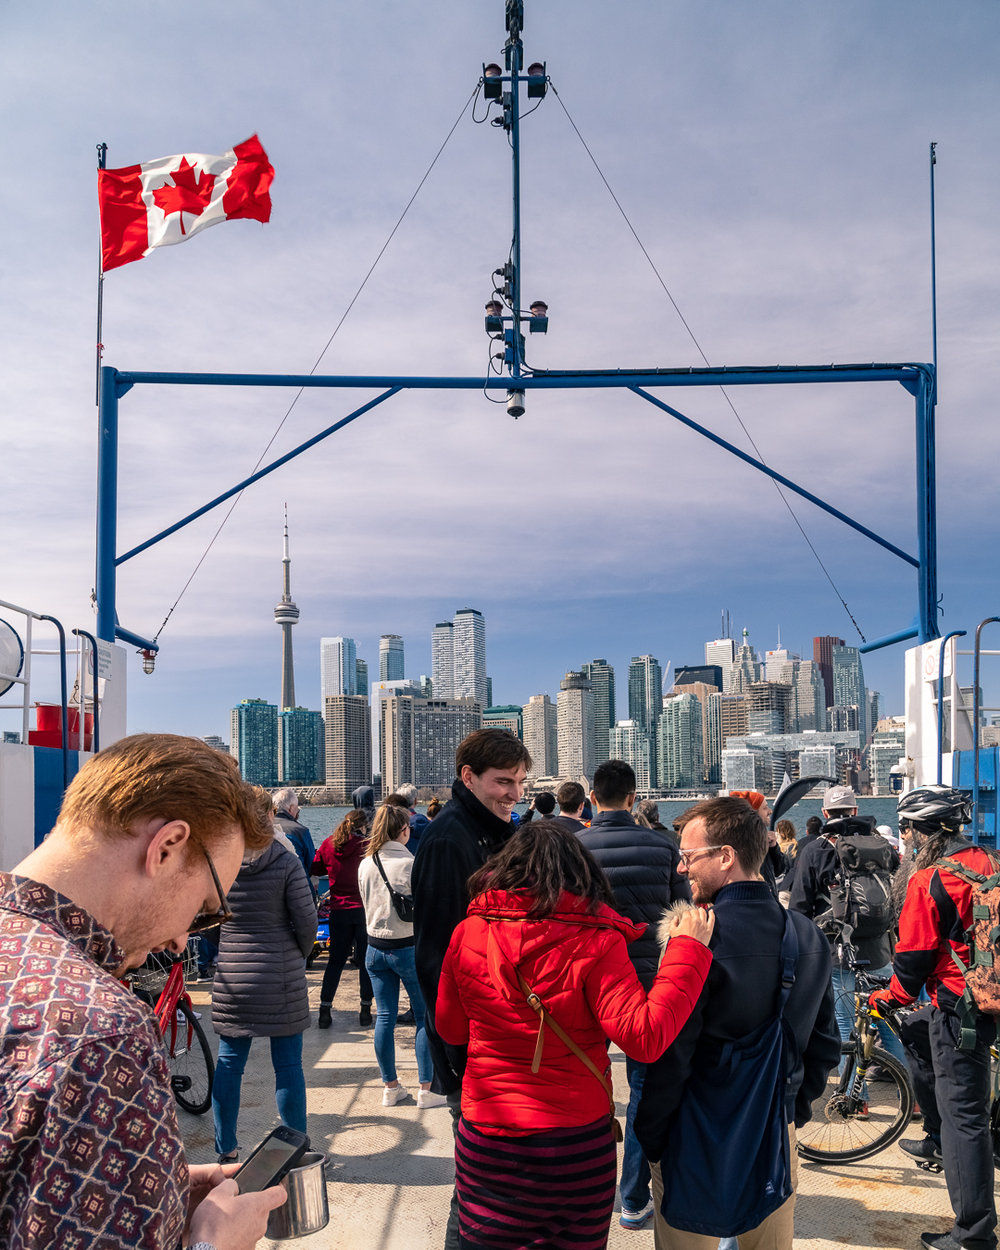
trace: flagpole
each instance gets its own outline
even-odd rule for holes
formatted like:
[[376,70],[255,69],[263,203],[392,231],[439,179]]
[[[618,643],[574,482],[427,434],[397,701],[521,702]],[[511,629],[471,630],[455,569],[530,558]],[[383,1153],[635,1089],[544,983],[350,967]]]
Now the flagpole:
[[[100,407],[101,385],[101,370],[103,350],[102,333],[103,311],[103,282],[104,278],[102,253],[99,249],[99,268],[97,298],[96,353],[96,405]],[[108,145],[103,142],[97,145],[98,159],[98,169],[103,171],[106,167]]]

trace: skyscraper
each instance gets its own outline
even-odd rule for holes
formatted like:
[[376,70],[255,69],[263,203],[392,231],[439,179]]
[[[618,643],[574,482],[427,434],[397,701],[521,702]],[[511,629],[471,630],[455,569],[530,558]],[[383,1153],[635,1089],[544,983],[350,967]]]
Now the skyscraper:
[[533,761],[528,775],[532,777],[555,776],[559,774],[557,708],[546,694],[532,695],[522,709],[523,741]]
[[662,672],[660,664],[656,658],[648,654],[632,658],[629,668],[628,702],[630,719],[636,722],[648,734],[653,735],[662,709]]
[[236,759],[244,780],[268,788],[274,787],[278,781],[278,708],[262,699],[247,699],[231,710],[231,743],[230,752]]
[[359,658],[355,662],[356,682],[356,694],[367,697],[369,692],[368,667],[366,660]]
[[432,633],[431,643],[432,659],[432,686],[434,696],[438,698],[452,698],[454,691],[454,632],[452,621],[435,623]]
[[725,692],[732,694],[741,694],[746,692],[753,683],[761,680],[761,666],[755,651],[749,642],[748,631],[744,627],[741,644],[736,650]]
[[649,736],[634,720],[617,721],[610,731],[609,740],[609,758],[621,760],[630,765],[635,773],[637,792],[649,791],[652,787],[654,745]]
[[290,708],[295,706],[293,660],[292,627],[299,621],[300,612],[290,596],[290,567],[289,540],[286,504],[283,539],[283,585],[282,596],[274,611],[274,619],[282,631],[282,666],[280,708]]
[[665,701],[657,736],[657,766],[660,789],[688,789],[701,787],[704,783],[703,732],[702,707],[697,697],[690,693],[682,693]]
[[302,707],[282,708],[278,718],[278,748],[279,780],[282,784],[300,787],[322,783],[325,775],[324,744],[324,721],[320,713]]
[[482,715],[474,700],[424,699],[410,695],[391,695],[380,702],[381,730],[381,767],[384,792],[389,793],[406,783],[438,789],[447,787],[453,781],[455,753],[460,742],[482,724]]
[[593,699],[591,682],[579,672],[568,672],[563,679],[557,701],[558,770],[560,776],[575,780],[582,776],[592,781],[594,766],[593,740],[594,736]]
[[372,782],[370,713],[368,700],[360,695],[333,695],[326,698],[324,704],[325,736],[325,762],[326,784],[333,789],[342,800],[348,800],[354,789]]
[[321,656],[321,696],[325,716],[326,699],[336,696],[353,696],[357,694],[357,661],[355,640],[351,638],[338,636],[320,638]]
[[868,724],[868,704],[860,653],[857,647],[842,645],[836,645],[831,648],[833,691],[833,706],[843,708],[858,707],[858,727],[862,734],[861,745],[865,744],[869,735]]
[[456,612],[453,618],[453,653],[454,665],[453,698],[474,698],[483,710],[488,704],[486,661],[486,633],[484,617],[477,609],[463,608]]
[[581,666],[581,671],[591,682],[593,694],[594,714],[594,757],[596,766],[611,758],[610,739],[610,731],[616,720],[615,676],[613,667],[603,659],[596,659]]
[[730,637],[719,638],[705,643],[705,664],[719,666],[721,670],[722,682],[720,689],[725,693],[729,688],[730,672],[735,656],[735,641]]
[[386,681],[400,680],[404,678],[404,644],[401,636],[394,634],[381,635],[379,642],[379,681]]
[[845,646],[845,640],[831,636],[818,636],[813,638],[813,659],[818,664],[824,685],[825,707],[831,707],[835,701],[834,697],[832,667],[832,649],[836,646]]

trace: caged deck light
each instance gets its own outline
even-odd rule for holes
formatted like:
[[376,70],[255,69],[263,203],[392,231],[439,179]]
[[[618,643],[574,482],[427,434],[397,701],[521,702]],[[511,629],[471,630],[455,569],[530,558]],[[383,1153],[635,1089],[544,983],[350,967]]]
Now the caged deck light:
[[142,666],[144,674],[150,675],[154,672],[156,657],[156,652],[150,649],[143,649],[138,652],[142,657]]
[[548,328],[548,306],[544,301],[536,300],[530,306],[530,316],[528,320],[529,333],[546,333]]
[[486,315],[485,320],[485,329],[488,334],[493,335],[501,334],[503,330],[502,315],[502,304],[497,300],[492,300],[486,303],[485,308]]
[[528,98],[544,98],[547,89],[546,63],[535,62],[528,66],[528,79],[527,94]]

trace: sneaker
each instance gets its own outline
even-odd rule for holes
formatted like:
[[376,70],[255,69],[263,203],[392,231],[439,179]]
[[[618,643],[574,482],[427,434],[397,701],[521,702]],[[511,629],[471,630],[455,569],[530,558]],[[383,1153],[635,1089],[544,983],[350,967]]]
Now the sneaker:
[[442,1106],[447,1104],[447,1099],[445,1095],[436,1093],[430,1090],[421,1089],[417,1092],[417,1108],[424,1109]]
[[359,1014],[359,1026],[366,1027],[371,1025],[373,1020],[371,1007],[371,1003],[366,1002],[362,1002]]
[[622,1227],[632,1230],[641,1229],[653,1215],[654,1206],[651,1198],[640,1211],[631,1211],[622,1206],[619,1222]]
[[[178,1008],[176,1015],[177,1022],[181,1024],[185,1023],[187,1018],[184,1013]],[[191,1016],[196,1020],[200,1020],[202,1017],[201,1013],[192,1009],[191,1012]]]
[[400,1083],[395,1086],[385,1086],[383,1090],[382,1105],[386,1107],[394,1106],[404,1099],[408,1097],[407,1091]]
[[405,1011],[397,1016],[397,1025],[415,1025],[415,1019],[412,1006]]
[[227,1153],[221,1154],[218,1157],[219,1164],[223,1165],[237,1163],[239,1160],[239,1154],[238,1150],[234,1150]]
[[856,1116],[857,1119],[863,1121],[868,1121],[870,1117],[869,1103],[865,1099],[861,1104]]
[[921,1244],[929,1250],[962,1250],[961,1243],[954,1238],[950,1232],[940,1233],[925,1232],[920,1235]]
[[918,1141],[914,1140],[899,1140],[899,1148],[912,1157],[920,1160],[939,1161],[943,1158],[940,1146],[930,1135]]
[[331,1027],[332,1020],[331,1013],[331,1005],[321,1003],[319,1008],[318,1025],[319,1029],[327,1029]]

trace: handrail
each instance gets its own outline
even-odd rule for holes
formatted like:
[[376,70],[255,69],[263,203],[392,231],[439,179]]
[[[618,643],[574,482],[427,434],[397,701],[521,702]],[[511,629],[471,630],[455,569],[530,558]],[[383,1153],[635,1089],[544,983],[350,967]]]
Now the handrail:
[[[96,640],[92,634],[84,630],[73,628],[72,634],[84,638],[92,647],[93,667],[93,735],[92,744],[95,754],[100,748],[99,723],[99,678],[98,674],[99,662],[99,654]],[[81,675],[80,692],[80,728],[81,740],[85,745],[86,739],[85,727],[86,707],[85,674],[86,670],[85,657],[81,654],[80,671]]]
[[948,642],[951,638],[965,636],[968,631],[962,630],[955,630],[942,637],[939,655],[938,698],[937,735],[937,784],[942,785],[943,763],[943,727],[945,650]]
[[69,748],[68,739],[68,693],[66,669],[66,644],[64,627],[58,619],[48,614],[40,614],[39,619],[49,621],[57,627],[60,643],[61,720],[63,776],[64,789],[68,787],[70,779]]
[[[979,842],[979,792],[980,770],[979,766],[980,718],[980,666],[981,654],[980,637],[984,626],[990,623],[1000,623],[1000,617],[994,616],[982,620],[976,628],[974,651],[973,718],[973,841],[977,846]],[[995,836],[1000,831],[994,830]]]

